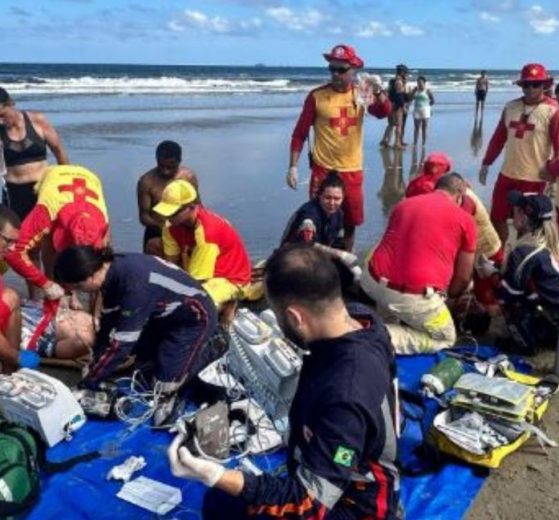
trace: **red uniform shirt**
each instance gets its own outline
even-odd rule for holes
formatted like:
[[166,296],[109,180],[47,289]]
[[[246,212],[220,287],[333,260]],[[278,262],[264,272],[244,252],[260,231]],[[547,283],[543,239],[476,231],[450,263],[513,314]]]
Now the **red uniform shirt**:
[[[339,92],[333,89],[330,83],[312,90],[307,96],[302,111],[292,134],[291,151],[301,151],[312,127],[314,131],[314,141],[312,145],[312,155],[314,163],[326,169],[334,169],[340,172],[359,171],[363,169],[362,147],[363,135],[363,126],[365,109],[356,103],[356,90],[353,86],[345,92]],[[377,99],[367,107],[367,112],[378,118],[383,118],[389,115],[391,108],[391,102],[387,98],[382,102]]]
[[249,257],[242,239],[234,227],[224,218],[200,206],[198,211],[197,222],[194,229],[179,225],[174,225],[163,229],[163,241],[164,253],[169,256],[182,255],[185,270],[194,278],[200,280],[206,280],[212,278],[224,278],[235,284],[244,285],[250,282],[251,276],[251,266]]
[[476,248],[476,228],[474,219],[452,200],[447,193],[439,190],[434,192],[405,199],[396,205],[391,213],[386,231],[369,262],[369,271],[373,277],[386,279],[394,285],[411,288],[409,292],[428,287],[440,290],[447,290],[453,274],[456,256],[461,251],[474,252]]

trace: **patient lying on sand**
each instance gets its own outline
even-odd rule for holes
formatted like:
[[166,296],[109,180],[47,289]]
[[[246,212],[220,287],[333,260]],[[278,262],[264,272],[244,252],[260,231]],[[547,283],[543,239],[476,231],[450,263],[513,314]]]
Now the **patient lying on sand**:
[[48,310],[44,307],[42,302],[30,301],[23,301],[21,309],[22,317],[22,325],[21,348],[25,350],[32,348],[32,343],[36,344],[35,348],[41,357],[61,359],[75,359],[88,354],[93,345],[95,337],[95,330],[93,316],[87,312],[60,307],[52,318],[48,319]]

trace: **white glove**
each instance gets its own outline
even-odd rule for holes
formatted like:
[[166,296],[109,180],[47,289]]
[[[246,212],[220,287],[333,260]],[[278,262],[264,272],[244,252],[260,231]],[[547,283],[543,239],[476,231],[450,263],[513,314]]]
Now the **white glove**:
[[481,278],[487,278],[494,274],[500,272],[495,265],[494,261],[490,260],[486,256],[481,254],[478,259],[475,266],[476,271]]
[[286,181],[289,187],[295,190],[297,189],[298,179],[298,171],[297,166],[290,166],[287,173],[286,177]]
[[172,474],[176,477],[197,480],[212,488],[220,479],[225,472],[226,468],[217,463],[194,456],[191,453],[183,444],[186,438],[183,434],[178,434],[169,447],[167,452],[170,464]]
[[45,296],[48,300],[58,300],[65,296],[65,290],[59,285],[53,282],[49,282],[43,289]]
[[489,168],[487,165],[482,165],[479,172],[479,181],[481,185],[485,186],[488,174]]
[[355,283],[360,280],[362,274],[362,270],[359,264],[358,258],[355,254],[345,251],[341,253],[339,257],[341,262],[352,272]]
[[341,251],[339,257],[341,262],[348,267],[350,267],[355,264],[358,263],[358,257],[354,254],[347,251],[343,251],[342,253]]

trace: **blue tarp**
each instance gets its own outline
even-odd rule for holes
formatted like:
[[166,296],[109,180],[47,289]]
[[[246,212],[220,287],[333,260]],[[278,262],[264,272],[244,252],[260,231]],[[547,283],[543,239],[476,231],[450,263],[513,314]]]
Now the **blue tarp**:
[[[28,517],[31,520],[111,519],[132,518],[140,520],[157,518],[174,519],[200,519],[200,508],[205,488],[197,483],[174,478],[170,473],[167,460],[166,449],[171,439],[170,433],[150,430],[147,425],[131,430],[121,422],[89,420],[70,443],[61,443],[48,451],[48,459],[54,462],[95,450],[101,450],[104,455],[96,460],[78,465],[66,472],[44,477],[40,501]],[[432,473],[402,478],[402,498],[408,520],[461,519],[483,484],[485,472],[465,465],[447,463]],[[162,518],[128,503],[116,497],[123,483],[106,480],[106,475],[113,466],[121,463],[131,455],[142,456],[147,460],[147,466],[134,476],[141,475],[181,488],[183,497],[183,504]],[[418,389],[420,377],[437,361],[437,356],[415,356],[397,359],[401,386],[412,391]],[[408,421],[401,440],[401,450],[404,460],[409,459],[413,450],[421,439],[421,429],[418,423]],[[281,471],[285,455],[283,451],[267,456],[254,457],[253,461],[265,471]]]

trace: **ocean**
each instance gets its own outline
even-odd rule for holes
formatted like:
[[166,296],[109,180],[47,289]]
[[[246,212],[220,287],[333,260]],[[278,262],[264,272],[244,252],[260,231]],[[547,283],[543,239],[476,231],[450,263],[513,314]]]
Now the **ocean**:
[[[136,251],[141,249],[142,228],[137,217],[136,184],[141,174],[154,166],[154,148],[164,139],[176,140],[183,148],[183,162],[197,172],[205,205],[228,218],[240,231],[254,260],[266,257],[276,246],[290,214],[305,200],[308,181],[307,168],[302,156],[299,167],[303,183],[295,193],[285,186],[290,136],[306,94],[310,89],[327,81],[329,77],[326,67],[307,68],[199,66],[160,66],[69,64],[0,64],[0,85],[10,92],[19,109],[43,111],[61,135],[72,162],[83,165],[98,173],[103,180],[111,218],[115,246],[121,250]],[[436,99],[427,150],[379,150],[378,142],[386,123],[368,118],[365,131],[366,223],[358,230],[356,246],[360,251],[370,247],[382,232],[389,209],[402,195],[406,180],[415,173],[425,152],[441,150],[451,154],[458,170],[474,180],[487,135],[492,131],[504,102],[518,94],[518,88],[513,83],[518,71],[489,70],[490,88],[483,126],[473,123],[473,91],[478,70],[411,69],[411,81],[419,74],[425,74]],[[382,75],[385,83],[394,71],[367,69]],[[405,140],[412,140],[412,124],[409,120]],[[480,193],[486,198],[489,192],[485,187]]]

